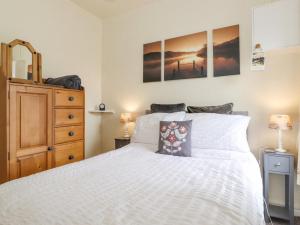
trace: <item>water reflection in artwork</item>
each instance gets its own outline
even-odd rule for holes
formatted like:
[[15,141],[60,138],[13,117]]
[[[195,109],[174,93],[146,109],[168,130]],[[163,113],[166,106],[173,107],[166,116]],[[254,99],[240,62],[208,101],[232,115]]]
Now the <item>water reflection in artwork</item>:
[[213,30],[213,43],[214,65],[214,75],[215,77],[231,75],[236,75],[240,74],[240,58],[239,29],[239,25],[231,26]]
[[143,78],[143,82],[152,82],[161,81],[161,40],[157,42],[150,43],[144,45],[144,53]]

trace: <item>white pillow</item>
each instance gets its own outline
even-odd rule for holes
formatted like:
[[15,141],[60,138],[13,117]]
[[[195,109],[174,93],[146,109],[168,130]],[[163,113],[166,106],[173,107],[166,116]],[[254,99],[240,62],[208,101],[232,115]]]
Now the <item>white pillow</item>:
[[246,116],[236,115],[220,114],[208,113],[187,113],[185,119],[186,120],[193,120],[192,127],[192,135],[191,139],[193,148],[204,149],[213,149],[246,152],[250,151],[249,145],[247,139],[247,129],[250,121],[250,117]]
[[176,112],[174,113],[155,113],[141,116],[137,119],[135,129],[133,135],[131,139],[131,142],[140,143],[153,144],[158,145],[159,135],[159,129],[160,121],[183,121],[185,117],[186,112]]

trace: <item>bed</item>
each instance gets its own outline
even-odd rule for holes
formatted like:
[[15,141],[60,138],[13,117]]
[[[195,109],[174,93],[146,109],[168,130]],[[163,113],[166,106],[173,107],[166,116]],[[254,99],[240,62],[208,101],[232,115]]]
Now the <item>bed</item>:
[[251,152],[226,151],[218,149],[192,149],[198,153],[190,157],[177,157],[166,155],[156,154],[157,146],[149,143],[131,143],[126,147],[79,162],[13,181],[0,186],[0,225],[70,225],[202,225],[264,225],[262,186],[259,166]]

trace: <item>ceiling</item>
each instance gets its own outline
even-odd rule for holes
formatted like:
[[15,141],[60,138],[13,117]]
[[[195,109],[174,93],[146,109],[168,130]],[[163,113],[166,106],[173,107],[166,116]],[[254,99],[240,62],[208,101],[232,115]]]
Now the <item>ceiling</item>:
[[71,1],[100,18],[106,18],[108,17],[117,15],[141,6],[152,2],[157,0],[71,0]]

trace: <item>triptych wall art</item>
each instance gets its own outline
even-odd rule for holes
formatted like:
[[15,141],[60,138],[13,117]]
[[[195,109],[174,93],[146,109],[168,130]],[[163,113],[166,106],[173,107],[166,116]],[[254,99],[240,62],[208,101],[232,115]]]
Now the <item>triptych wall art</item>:
[[[203,78],[207,77],[207,48],[207,31],[169,39],[164,41],[164,57],[162,57],[162,42],[160,41],[144,45],[144,70],[143,79],[144,83],[149,82],[161,81],[162,79],[161,71],[162,59],[164,63],[164,81],[174,80],[196,78]],[[240,74],[239,36],[239,25],[227,27],[213,30],[213,53],[214,75],[215,77],[232,75],[236,75]]]
[[144,45],[144,72],[143,79],[144,83],[147,82],[152,82],[161,81],[161,59],[162,53],[161,55],[162,47],[162,43],[163,42],[160,41],[151,43]]
[[181,79],[198,78],[207,77],[207,32],[203,32],[180,37],[169,39],[165,41],[165,50],[164,54],[165,58],[164,63],[164,80],[174,80]]
[[214,75],[215,77],[232,75],[236,75],[240,74],[240,60],[239,37],[239,25],[234,25],[236,26],[232,26],[213,30],[213,53]]

